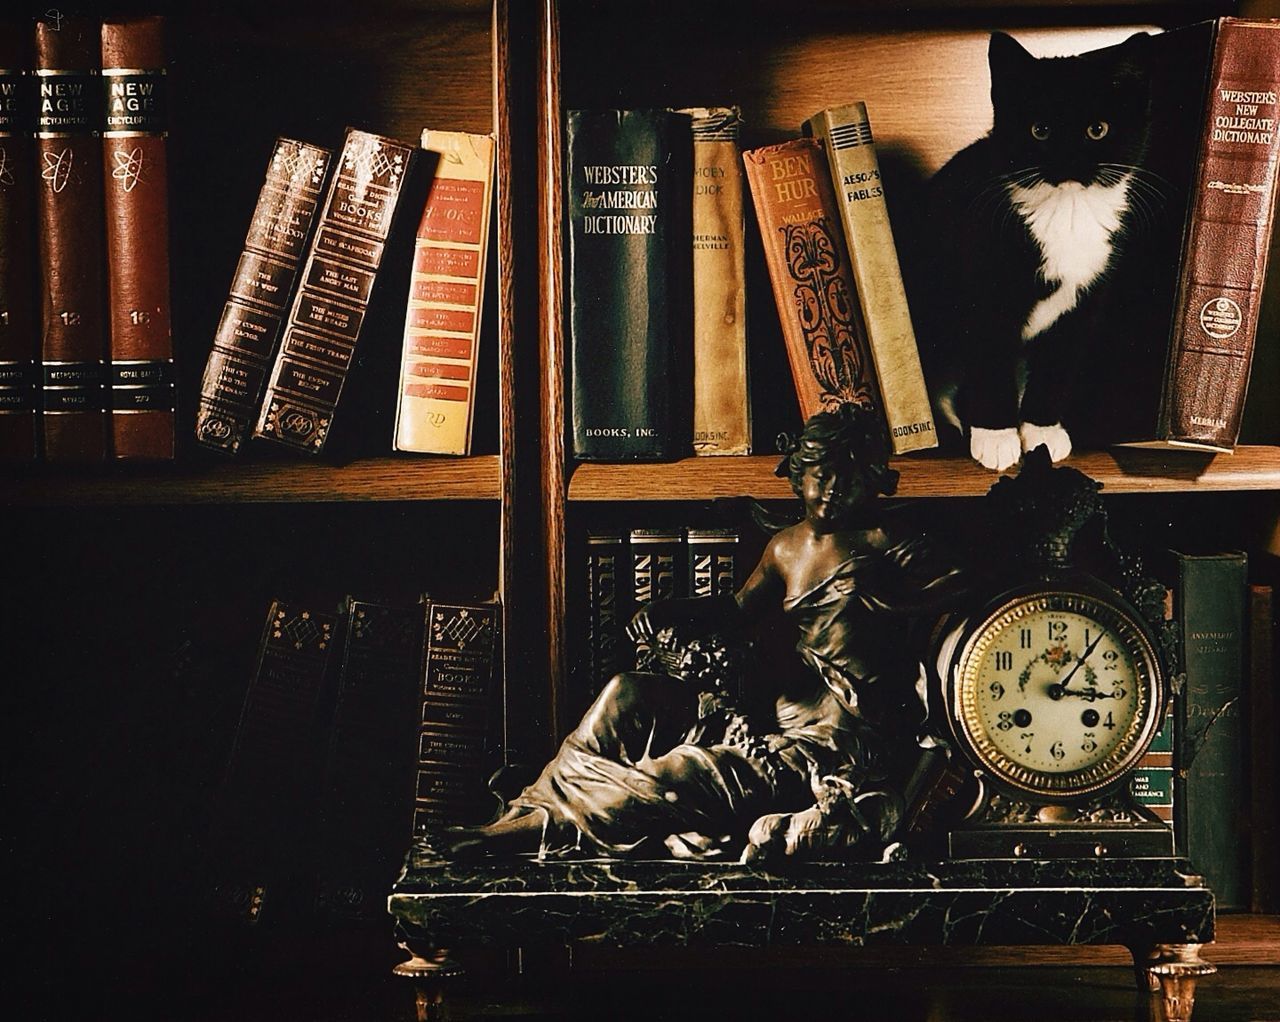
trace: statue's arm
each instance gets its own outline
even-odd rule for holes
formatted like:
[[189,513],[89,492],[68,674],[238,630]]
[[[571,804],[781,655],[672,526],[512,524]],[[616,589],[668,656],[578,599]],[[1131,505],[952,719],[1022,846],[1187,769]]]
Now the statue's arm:
[[740,627],[744,618],[755,619],[780,597],[784,587],[778,571],[776,545],[779,537],[774,537],[746,582],[736,594],[707,597],[677,598],[654,600],[638,610],[627,627],[627,635],[638,644],[652,644],[658,632],[670,627],[687,628],[697,634]]

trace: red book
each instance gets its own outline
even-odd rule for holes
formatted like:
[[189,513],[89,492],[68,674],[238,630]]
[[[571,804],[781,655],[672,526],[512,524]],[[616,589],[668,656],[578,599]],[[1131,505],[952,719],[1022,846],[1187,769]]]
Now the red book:
[[166,150],[167,106],[163,18],[152,16],[109,20],[102,25],[102,72],[106,111],[103,145],[111,369],[109,379],[111,452],[117,460],[166,460],[175,457],[175,394],[169,284],[169,224]]
[[846,401],[867,407],[879,407],[874,373],[842,231],[839,210],[822,145],[810,137],[744,152],[743,157],[802,417],[833,410]]
[[106,459],[106,429],[104,377],[106,346],[104,317],[105,277],[102,253],[103,223],[101,56],[100,29],[96,19],[60,15],[36,24],[36,76],[39,91],[36,148],[40,176],[37,207],[40,229],[43,430],[45,455],[49,461],[92,462]]
[[0,25],[0,462],[29,462],[35,459],[37,435],[35,377],[39,346],[33,269],[36,261],[34,221],[36,163],[32,127],[34,77],[31,72],[30,36],[16,31],[13,21]]
[[1159,437],[1170,444],[1232,452],[1239,432],[1250,371],[1272,231],[1280,156],[1280,134],[1275,129],[1280,110],[1280,21],[1253,21],[1225,18],[1218,21],[1198,160],[1160,415]]

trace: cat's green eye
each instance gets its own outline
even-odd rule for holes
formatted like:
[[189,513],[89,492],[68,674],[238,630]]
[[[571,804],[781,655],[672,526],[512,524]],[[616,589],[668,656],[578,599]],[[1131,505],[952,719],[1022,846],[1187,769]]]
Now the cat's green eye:
[[1098,121],[1088,126],[1086,133],[1089,138],[1093,140],[1100,140],[1108,134],[1109,124],[1104,121]]
[[1039,141],[1044,141],[1048,139],[1050,135],[1050,127],[1046,124],[1038,122],[1031,125],[1031,133],[1034,138]]

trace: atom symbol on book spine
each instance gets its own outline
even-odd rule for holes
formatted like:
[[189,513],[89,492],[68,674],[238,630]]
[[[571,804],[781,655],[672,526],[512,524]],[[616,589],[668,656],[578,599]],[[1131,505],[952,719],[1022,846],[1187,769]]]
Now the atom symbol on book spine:
[[131,192],[140,180],[143,164],[142,150],[139,146],[129,151],[118,150],[113,153],[114,160],[116,165],[112,172],[112,178],[122,182],[122,187],[125,192]]
[[73,162],[73,152],[69,147],[57,153],[43,153],[44,165],[42,172],[42,179],[49,182],[54,193],[59,193],[64,190],[69,179]]

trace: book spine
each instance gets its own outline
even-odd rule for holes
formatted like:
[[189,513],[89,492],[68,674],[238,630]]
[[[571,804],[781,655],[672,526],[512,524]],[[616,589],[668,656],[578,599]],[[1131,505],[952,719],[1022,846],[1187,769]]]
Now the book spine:
[[109,375],[110,451],[116,460],[171,460],[175,454],[176,392],[171,331],[167,149],[168,109],[163,18],[153,16],[105,21],[102,27],[102,77],[106,103],[103,139],[109,330],[111,366]]
[[626,543],[620,532],[589,533],[587,537],[588,599],[587,674],[585,689],[570,712],[581,713],[610,679],[630,665],[625,634],[631,600],[623,581],[627,578],[630,567]]
[[260,405],[267,373],[275,357],[283,319],[293,295],[297,273],[311,237],[320,198],[328,175],[332,154],[329,150],[281,137],[275,143],[272,154],[203,375],[196,421],[196,441],[205,449],[231,455],[237,454],[251,433]]
[[212,844],[217,885],[215,896],[219,909],[256,924],[268,903],[276,900],[275,890],[289,887],[303,828],[307,826],[306,782],[320,766],[317,738],[317,712],[336,636],[338,617],[279,599],[271,603],[216,810]]
[[687,561],[686,593],[692,597],[705,597],[736,593],[736,553],[739,537],[734,529],[702,529],[688,528],[685,534]]
[[348,371],[351,366],[405,178],[414,163],[416,146],[349,128],[328,192],[269,378],[254,434],[301,452],[318,455],[325,447]]
[[35,78],[31,69],[30,39],[11,21],[0,27],[0,461],[11,463],[33,462],[37,455],[37,364],[39,345],[33,269],[37,262],[34,212],[36,197],[34,136]]
[[569,328],[572,365],[572,411],[574,455],[580,459],[610,461],[671,459],[689,453],[692,431],[692,267],[692,137],[689,117],[666,110],[568,112],[566,194]]
[[865,104],[860,102],[816,114],[806,126],[823,143],[843,224],[851,268],[879,388],[879,395],[895,455],[937,447],[937,437],[890,221],[872,130]]
[[1146,753],[1140,758],[1131,775],[1130,782],[1130,792],[1135,800],[1172,826],[1174,817],[1174,775],[1173,756],[1175,723],[1175,712],[1171,707],[1161,728],[1154,737]]
[[436,155],[437,162],[418,230],[405,326],[394,445],[400,451],[462,455],[469,454],[475,402],[475,384],[491,212],[495,144],[490,136],[458,132],[423,130],[421,148]]
[[743,153],[746,175],[761,230],[763,246],[802,418],[851,402],[865,407],[876,407],[876,390],[866,338],[840,225],[838,208],[820,143],[807,137]]
[[420,694],[421,705],[413,815],[413,832],[417,834],[430,827],[446,823],[478,820],[489,801],[486,786],[486,759],[489,752],[495,657],[498,646],[499,610],[497,603],[457,604],[425,600],[425,631]]
[[411,798],[410,767],[413,759],[415,694],[422,647],[422,615],[419,609],[348,598],[345,610],[345,632],[326,766],[320,842],[319,907],[328,914],[353,918],[374,918],[385,911],[383,899],[403,851],[405,814]]
[[1176,733],[1175,824],[1182,851],[1206,878],[1220,909],[1248,906],[1247,873],[1248,840],[1244,830],[1245,759],[1243,717],[1243,688],[1246,582],[1246,559],[1241,553],[1206,556],[1177,555],[1178,581],[1176,596],[1184,646],[1185,686]]
[[38,88],[36,147],[40,177],[38,205],[41,279],[42,426],[45,458],[52,462],[101,462],[107,452],[105,366],[106,353],[105,304],[103,160],[101,134],[102,99],[100,25],[95,19],[61,16],[36,24],[36,76]]
[[1226,18],[1219,22],[1187,234],[1160,412],[1160,437],[1168,442],[1230,452],[1238,436],[1252,359],[1276,203],[1277,173],[1280,161],[1280,22],[1249,22]]
[[631,530],[630,537],[632,561],[632,591],[635,608],[641,608],[654,600],[671,598],[686,595],[684,587],[685,575],[683,568],[683,534],[677,530],[640,528]]
[[751,449],[745,295],[744,186],[739,150],[740,112],[737,108],[693,108],[681,111],[692,118],[694,172],[692,207],[693,253],[693,375],[694,385],[693,448],[696,455],[746,455]]
[[1273,586],[1253,583],[1249,588],[1249,678],[1250,826],[1252,857],[1251,910],[1256,913],[1275,914],[1280,908],[1280,858],[1277,854],[1277,844],[1280,840],[1280,807],[1271,780],[1280,768],[1280,758],[1277,754],[1277,712],[1275,658],[1276,621]]

